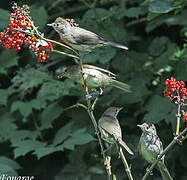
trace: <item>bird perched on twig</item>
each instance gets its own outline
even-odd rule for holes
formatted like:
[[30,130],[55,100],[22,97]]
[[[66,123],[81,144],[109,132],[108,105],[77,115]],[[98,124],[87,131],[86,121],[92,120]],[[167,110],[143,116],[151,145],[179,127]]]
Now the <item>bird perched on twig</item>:
[[[115,77],[116,75],[109,71],[92,65],[88,65],[84,64],[83,67],[83,73],[86,80],[86,85],[90,88],[99,88],[107,86],[112,86],[120,89],[126,92],[130,92],[130,86],[124,83],[115,80]],[[78,83],[83,85],[84,83],[82,76],[81,70],[79,65],[75,65],[68,67],[63,73],[62,71],[63,76],[67,77]],[[56,70],[60,73],[61,70],[60,69]]]
[[128,50],[128,49],[126,46],[122,45],[112,42],[106,40],[94,33],[85,29],[79,27],[73,23],[71,23],[65,19],[58,17],[53,23],[49,24],[46,25],[51,26],[59,33],[59,34],[61,38],[62,39],[68,44],[75,49],[79,50],[80,51],[89,51],[87,52],[93,51],[91,50],[97,47],[106,46],[108,46],[107,45],[123,49]]
[[132,155],[135,154],[132,151],[122,139],[122,134],[120,125],[118,121],[117,116],[119,112],[122,108],[118,107],[109,107],[103,114],[99,120],[98,123],[99,131],[100,129],[102,139],[108,143],[109,144],[114,144],[115,142],[119,144],[120,148],[122,147],[125,148],[128,153]]
[[[144,157],[147,162],[152,164],[157,160],[159,155],[163,152],[163,148],[162,143],[159,138],[156,131],[154,124],[150,124],[144,123],[142,125],[138,125],[136,126],[140,127],[143,132],[142,133],[139,143],[139,150],[140,154]],[[163,180],[173,180],[167,168],[164,163],[164,156],[158,161],[157,166],[159,169]]]

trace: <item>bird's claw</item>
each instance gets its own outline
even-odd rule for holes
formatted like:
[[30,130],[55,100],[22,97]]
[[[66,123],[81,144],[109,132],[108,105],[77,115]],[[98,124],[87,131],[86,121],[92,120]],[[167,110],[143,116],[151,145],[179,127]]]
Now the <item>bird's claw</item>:
[[151,175],[153,175],[153,172],[149,169],[151,168],[146,168],[146,172],[147,172]]

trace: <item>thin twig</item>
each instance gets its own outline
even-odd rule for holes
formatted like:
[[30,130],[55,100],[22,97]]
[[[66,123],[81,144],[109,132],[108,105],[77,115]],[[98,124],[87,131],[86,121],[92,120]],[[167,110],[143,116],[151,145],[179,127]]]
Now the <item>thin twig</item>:
[[128,165],[127,161],[125,157],[121,147],[120,146],[119,153],[120,151],[120,156],[125,168],[125,170],[129,179],[129,180],[133,180],[133,179],[130,168]]
[[111,161],[107,161],[107,156],[105,154],[103,144],[100,136],[98,127],[95,117],[93,113],[94,109],[93,110],[94,105],[95,107],[96,101],[95,102],[93,106],[92,106],[90,98],[89,98],[90,96],[88,87],[86,83],[86,79],[84,73],[84,69],[81,58],[79,58],[79,63],[81,71],[81,75],[82,75],[84,85],[84,89],[86,93],[87,99],[87,107],[88,105],[87,111],[92,121],[93,125],[95,129],[95,132],[97,136],[101,150],[102,155],[104,160],[104,164],[108,175],[109,180],[112,180],[112,177],[110,166],[111,165],[105,162],[109,162]]
[[142,179],[142,180],[146,180],[146,179],[149,175],[150,173],[156,165],[161,158],[175,145],[178,141],[181,142],[182,142],[186,139],[181,137],[186,134],[184,133],[187,133],[187,127],[180,133],[181,134],[175,137],[174,138],[171,142],[163,151],[159,156],[157,160],[153,163],[149,169],[150,170],[146,172]]
[[180,135],[179,134],[180,126],[180,120],[181,116],[180,109],[181,106],[179,102],[178,107],[178,111],[176,117],[177,115],[177,121],[176,132],[176,136]]
[[114,135],[112,135],[115,141],[116,146],[120,155],[120,157],[122,161],[126,172],[129,180],[133,180],[133,175],[132,177],[131,171],[126,159],[122,149],[119,144],[118,141]]
[[82,107],[83,108],[87,110],[87,108],[84,104],[78,103],[75,104],[64,109],[64,111],[74,108]]

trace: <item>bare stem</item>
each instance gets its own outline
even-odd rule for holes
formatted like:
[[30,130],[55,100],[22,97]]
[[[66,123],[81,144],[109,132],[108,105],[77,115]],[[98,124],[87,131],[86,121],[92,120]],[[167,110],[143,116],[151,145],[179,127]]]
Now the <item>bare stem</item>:
[[178,106],[178,111],[176,117],[177,115],[177,119],[176,132],[176,136],[180,135],[179,134],[180,126],[180,120],[181,116],[180,109],[181,105],[179,103]]
[[120,155],[120,157],[122,161],[126,172],[129,180],[133,180],[133,175],[132,177],[131,171],[126,159],[122,149],[119,144],[117,138],[113,135],[112,135],[115,140],[115,143],[118,151]]
[[119,153],[120,151],[120,156],[124,166],[126,172],[129,179],[129,180],[133,180],[133,179],[130,168],[124,155],[121,147],[120,146]]
[[175,137],[174,138],[171,142],[163,151],[159,156],[157,160],[153,163],[149,169],[150,170],[146,172],[142,179],[142,180],[146,180],[146,179],[149,175],[150,173],[156,165],[161,158],[175,145],[178,141],[182,142],[187,138],[182,138],[187,132],[187,127],[180,133],[181,134]]

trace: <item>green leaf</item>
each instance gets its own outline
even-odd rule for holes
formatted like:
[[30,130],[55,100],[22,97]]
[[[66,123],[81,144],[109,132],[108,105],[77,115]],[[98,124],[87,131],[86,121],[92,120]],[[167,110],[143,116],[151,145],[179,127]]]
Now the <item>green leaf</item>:
[[52,153],[56,152],[57,150],[55,147],[51,146],[52,147],[48,146],[50,147],[42,147],[35,149],[36,150],[32,153],[36,155],[39,160],[41,158]]
[[168,38],[164,36],[162,37],[156,37],[152,42],[149,47],[149,51],[150,55],[154,56],[158,56],[165,50],[168,40]]
[[10,137],[10,140],[12,144],[13,147],[15,142],[16,143],[20,141],[26,140],[27,139],[36,140],[37,136],[41,133],[39,131],[35,131],[23,130],[15,130],[17,131],[13,131]]
[[34,24],[40,28],[38,29],[41,29],[42,30],[46,25],[48,17],[47,13],[44,7],[42,6],[39,7],[33,6],[31,8],[31,15],[33,19],[33,21],[36,23]]
[[[148,103],[146,104],[145,109],[148,112],[144,117],[143,121],[147,122],[158,123],[163,120],[165,119],[165,120],[168,124],[171,123],[172,125],[175,124],[175,116],[173,116],[173,113],[176,113],[177,108],[175,104],[174,104],[170,101],[164,97],[159,96],[157,95],[153,95],[150,99]],[[168,115],[172,114],[173,118],[170,116]]]
[[3,111],[5,110],[1,110],[0,113],[1,114],[0,121],[0,125],[1,129],[0,134],[0,140],[4,140],[4,141],[9,139],[10,138],[12,134],[17,128],[16,124],[13,123],[14,119],[11,115],[10,113],[6,112],[4,112],[8,110]]
[[32,105],[31,107],[30,103],[26,103],[21,101],[17,101],[13,103],[11,107],[11,112],[15,112],[13,111],[19,110],[22,115],[22,116],[26,117],[30,115],[32,111]]
[[55,119],[59,117],[63,111],[63,108],[62,107],[58,105],[59,104],[55,102],[55,103],[49,105],[41,114],[41,127],[39,127],[43,130],[44,129],[52,128],[52,123]]
[[144,14],[144,12],[141,7],[131,7],[133,8],[129,8],[125,11],[125,15],[130,18],[135,17],[136,18],[140,17],[139,16]]
[[8,69],[11,67],[18,65],[18,60],[19,56],[18,58],[17,54],[15,50],[9,50],[7,51],[3,51],[0,56],[0,74],[6,74]]
[[159,0],[157,0],[155,1],[151,3],[150,3],[149,7],[149,11],[153,13],[167,13],[173,10],[173,7],[170,2],[162,0],[163,1]]
[[10,167],[15,170],[17,170],[21,168],[21,167],[16,161],[12,161],[14,160],[8,158],[4,156],[1,156],[0,159],[0,164],[8,165]]
[[43,83],[47,81],[49,81],[53,80],[51,76],[49,76],[47,72],[44,72],[40,69],[36,69],[28,67],[29,68],[23,69],[21,69],[18,73],[12,80],[13,86],[15,87],[19,87],[20,91],[20,92],[24,91],[28,91],[27,90],[38,86]]
[[75,146],[76,145],[80,145],[85,144],[94,140],[94,139],[90,134],[86,133],[86,132],[85,128],[81,128],[83,129],[80,129],[76,131],[72,134],[71,138],[70,138],[64,142],[63,147],[68,149],[73,150]]
[[3,174],[5,178],[7,175],[18,175],[16,171],[13,171],[15,170],[11,167],[5,164],[1,164],[0,162],[0,172],[2,175],[1,176],[3,177]]
[[70,136],[72,131],[73,122],[71,122],[67,124],[58,130],[55,136],[53,143],[55,146],[63,142],[66,138]]
[[16,92],[12,89],[0,89],[0,98],[1,96],[0,100],[0,104],[2,105],[6,105],[7,103],[8,97],[14,92]]
[[28,153],[32,151],[33,151],[38,148],[42,148],[44,147],[46,143],[41,142],[34,140],[25,140],[23,141],[16,142],[11,146],[15,147],[14,152],[14,156],[15,158],[26,155]]
[[37,96],[38,99],[41,99],[46,101],[47,100],[52,101],[57,99],[61,97],[62,97],[64,88],[65,88],[64,85],[64,83],[59,81],[49,81],[51,82],[47,82],[43,84],[38,93]]
[[83,60],[83,62],[88,63],[93,63],[98,61],[102,64],[105,64],[109,62],[116,54],[116,49],[113,47],[101,47],[96,49],[95,49],[93,53],[87,54]]
[[3,9],[0,9],[0,29],[4,29],[8,26],[9,20],[10,12]]

